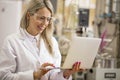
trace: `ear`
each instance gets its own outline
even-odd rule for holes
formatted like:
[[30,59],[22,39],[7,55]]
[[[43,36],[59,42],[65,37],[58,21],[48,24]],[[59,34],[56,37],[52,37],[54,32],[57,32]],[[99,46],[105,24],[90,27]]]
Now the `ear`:
[[26,15],[28,21],[30,18],[30,13],[28,11]]

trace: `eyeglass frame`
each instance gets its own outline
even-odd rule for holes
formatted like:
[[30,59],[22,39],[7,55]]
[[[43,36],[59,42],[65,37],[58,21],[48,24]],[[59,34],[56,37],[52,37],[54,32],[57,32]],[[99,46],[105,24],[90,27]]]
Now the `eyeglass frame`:
[[33,15],[35,15],[37,20],[40,21],[44,22],[46,19],[49,24],[53,19],[53,17],[48,17],[42,16],[36,13]]

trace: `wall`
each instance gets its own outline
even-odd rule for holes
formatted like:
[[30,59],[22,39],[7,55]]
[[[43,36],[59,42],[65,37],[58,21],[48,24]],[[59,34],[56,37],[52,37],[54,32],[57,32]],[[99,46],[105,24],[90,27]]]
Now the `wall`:
[[1,2],[0,0],[0,50],[3,42],[3,41],[7,35],[11,34],[12,33],[16,32],[19,26],[20,17],[21,13],[21,9],[22,3],[21,1],[17,1],[13,0],[15,1],[6,0],[2,0]]

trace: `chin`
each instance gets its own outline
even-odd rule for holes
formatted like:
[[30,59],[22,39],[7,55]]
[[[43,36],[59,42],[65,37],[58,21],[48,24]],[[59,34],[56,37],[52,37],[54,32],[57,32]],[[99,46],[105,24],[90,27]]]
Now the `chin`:
[[43,31],[39,31],[40,35]]
[[37,32],[38,34],[44,32],[41,30],[37,30]]

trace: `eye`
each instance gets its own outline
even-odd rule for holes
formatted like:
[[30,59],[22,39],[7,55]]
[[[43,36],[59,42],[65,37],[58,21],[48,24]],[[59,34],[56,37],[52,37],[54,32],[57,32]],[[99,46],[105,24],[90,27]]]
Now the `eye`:
[[45,20],[45,17],[42,16],[41,18],[40,16],[36,19],[41,20],[43,20],[41,21]]
[[52,19],[53,18],[49,17],[48,16],[47,21],[51,21]]
[[36,14],[36,19],[40,21],[46,21],[46,19],[48,23],[49,22],[52,20],[52,17],[50,17],[40,16]]

